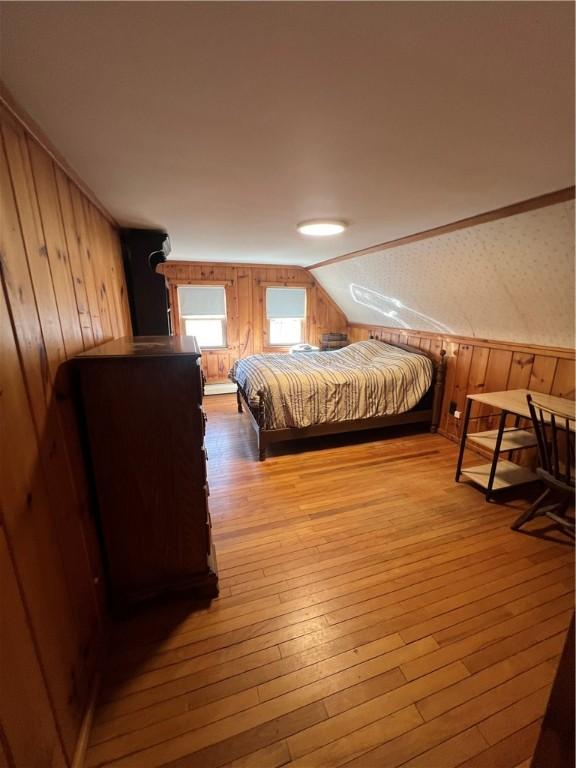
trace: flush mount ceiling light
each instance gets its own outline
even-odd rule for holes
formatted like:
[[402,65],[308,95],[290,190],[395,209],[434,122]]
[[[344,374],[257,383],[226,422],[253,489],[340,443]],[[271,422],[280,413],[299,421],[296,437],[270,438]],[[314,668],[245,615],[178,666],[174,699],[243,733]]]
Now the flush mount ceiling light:
[[298,224],[297,229],[301,234],[319,237],[340,234],[347,228],[346,222],[340,220],[318,219],[301,222]]

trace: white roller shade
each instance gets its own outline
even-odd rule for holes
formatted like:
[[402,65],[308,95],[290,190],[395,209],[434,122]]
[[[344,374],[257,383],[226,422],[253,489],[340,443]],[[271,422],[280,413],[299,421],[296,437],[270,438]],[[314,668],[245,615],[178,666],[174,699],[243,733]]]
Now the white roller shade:
[[266,313],[268,319],[283,319],[294,318],[305,319],[306,313],[306,288],[300,288],[268,287],[266,290]]
[[225,318],[226,314],[226,307],[225,288],[218,286],[180,286],[178,290],[181,316],[196,316],[218,318]]

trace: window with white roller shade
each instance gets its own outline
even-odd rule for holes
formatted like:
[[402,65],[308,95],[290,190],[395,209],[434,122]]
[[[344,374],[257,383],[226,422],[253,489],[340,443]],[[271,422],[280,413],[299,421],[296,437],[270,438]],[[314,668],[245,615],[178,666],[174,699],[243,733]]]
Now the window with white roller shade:
[[178,293],[182,334],[191,336],[195,336],[201,348],[217,348],[226,346],[226,294],[224,286],[178,286]]
[[299,343],[304,341],[304,327],[306,316],[306,289],[302,287],[266,287],[266,315],[268,323],[268,341],[270,345],[287,346]]

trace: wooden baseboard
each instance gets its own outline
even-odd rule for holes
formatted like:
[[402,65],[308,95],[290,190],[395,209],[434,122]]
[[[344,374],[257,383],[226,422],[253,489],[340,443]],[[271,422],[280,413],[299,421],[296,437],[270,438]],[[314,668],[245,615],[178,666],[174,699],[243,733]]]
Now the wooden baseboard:
[[87,750],[95,712],[96,706],[101,685],[104,668],[105,660],[107,656],[109,644],[109,634],[107,631],[104,637],[96,666],[89,697],[76,744],[76,746],[71,764],[71,768],[85,768]]
[[438,434],[453,442],[458,443],[459,441],[456,437],[448,433],[444,430],[440,428],[438,428]]

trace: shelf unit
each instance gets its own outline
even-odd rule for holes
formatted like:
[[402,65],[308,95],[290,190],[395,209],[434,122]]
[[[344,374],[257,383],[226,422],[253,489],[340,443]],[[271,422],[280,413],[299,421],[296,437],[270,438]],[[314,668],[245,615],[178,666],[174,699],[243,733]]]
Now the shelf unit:
[[[509,392],[490,393],[467,396],[466,406],[456,476],[456,482],[462,476],[485,491],[487,501],[495,492],[530,483],[539,480],[534,472],[507,459],[503,459],[500,455],[537,446],[536,436],[531,432],[519,427],[520,418],[525,416],[524,409],[518,406],[518,390]],[[474,402],[494,407],[500,410],[498,429],[469,433],[468,428],[471,416],[471,409]],[[462,468],[463,455],[467,443],[492,453],[492,461],[471,467]],[[515,416],[515,426],[507,427],[506,420],[509,415]]]

